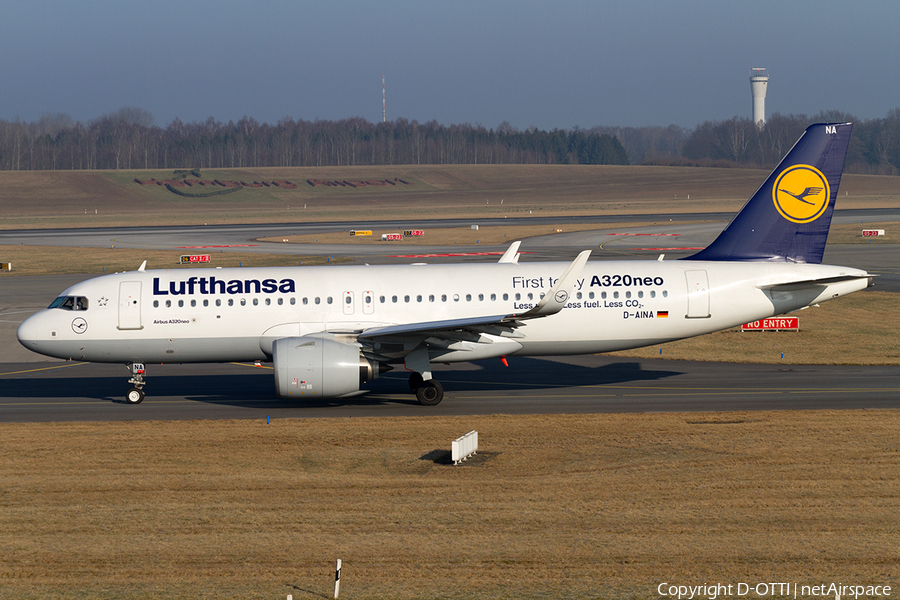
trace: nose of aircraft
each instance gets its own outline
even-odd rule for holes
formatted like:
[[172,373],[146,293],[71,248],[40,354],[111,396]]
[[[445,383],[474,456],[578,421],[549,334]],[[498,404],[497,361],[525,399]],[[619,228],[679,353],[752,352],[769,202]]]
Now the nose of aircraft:
[[[41,339],[46,339],[49,334],[43,330],[46,329],[40,323],[43,319],[43,310],[27,318],[17,329],[17,339],[23,346],[32,351],[39,352],[38,345]],[[43,332],[43,337],[40,333]]]

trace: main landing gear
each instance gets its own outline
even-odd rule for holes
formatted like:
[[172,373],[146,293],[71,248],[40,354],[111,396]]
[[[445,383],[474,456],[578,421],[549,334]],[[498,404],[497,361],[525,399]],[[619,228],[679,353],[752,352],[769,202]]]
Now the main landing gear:
[[442,401],[444,392],[442,386],[437,380],[433,379],[424,380],[422,373],[414,372],[410,375],[409,382],[410,389],[415,393],[420,404],[427,406],[433,406],[437,405]]
[[144,393],[142,389],[146,382],[144,379],[145,368],[143,363],[129,363],[127,366],[132,374],[132,378],[127,381],[135,386],[127,392],[125,399],[128,404],[138,404],[142,402],[144,398]]

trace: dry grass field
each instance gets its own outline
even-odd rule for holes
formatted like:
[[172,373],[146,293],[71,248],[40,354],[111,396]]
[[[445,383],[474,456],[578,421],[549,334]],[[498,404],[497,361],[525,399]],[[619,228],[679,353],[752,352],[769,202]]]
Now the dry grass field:
[[[178,196],[161,187],[137,185],[133,179],[172,178],[172,171],[100,171],[0,172],[0,229],[219,223],[242,223],[344,220],[355,214],[377,219],[451,217],[472,218],[538,215],[617,214],[633,213],[737,211],[768,174],[762,170],[631,166],[494,165],[404,166],[240,169],[201,171],[203,179],[288,180],[298,183],[298,189],[247,188],[230,195],[195,199]],[[896,206],[900,193],[900,177],[845,175],[840,189],[840,208]],[[356,188],[311,187],[304,181],[311,179],[404,179],[409,185]]]
[[[900,510],[900,422],[895,411],[859,411],[422,418],[185,422],[21,425],[0,425],[5,458],[0,463],[0,598],[67,598],[331,598],[335,559],[343,559],[341,598],[653,598],[660,583],[680,584],[782,582],[900,585],[897,514]],[[479,431],[481,454],[456,468],[443,461],[451,439],[473,428]]]

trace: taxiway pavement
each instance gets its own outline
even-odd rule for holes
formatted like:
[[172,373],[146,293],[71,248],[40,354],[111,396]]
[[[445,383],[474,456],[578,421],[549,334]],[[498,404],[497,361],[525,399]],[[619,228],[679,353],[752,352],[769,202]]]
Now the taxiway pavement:
[[588,355],[546,358],[509,357],[509,367],[502,366],[499,360],[435,366],[435,375],[445,387],[444,401],[436,407],[421,406],[409,390],[405,373],[392,372],[366,385],[370,393],[344,399],[314,399],[282,400],[275,397],[272,369],[246,364],[148,365],[146,399],[139,406],[124,403],[128,371],[121,365],[50,361],[39,363],[0,363],[0,422],[14,422],[303,418],[434,416],[498,414],[610,413],[627,412],[703,412],[772,410],[900,408],[900,370],[895,367],[763,365],[636,359]]

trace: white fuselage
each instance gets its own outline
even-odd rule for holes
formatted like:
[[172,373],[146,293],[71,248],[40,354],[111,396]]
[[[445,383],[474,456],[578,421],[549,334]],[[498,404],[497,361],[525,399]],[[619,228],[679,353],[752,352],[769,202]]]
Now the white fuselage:
[[[326,332],[351,335],[373,327],[492,315],[522,314],[531,308],[567,268],[566,262],[445,265],[349,266],[134,271],[99,277],[71,286],[62,296],[85,298],[85,306],[69,306],[45,309],[26,320],[18,330],[19,340],[33,351],[55,357],[100,362],[210,362],[270,360],[274,340]],[[453,362],[508,355],[543,355],[596,353],[638,347],[703,334],[790,311],[866,288],[865,272],[847,267],[783,263],[673,261],[588,261],[572,290],[566,307],[557,314],[524,322],[514,338],[497,336],[490,344],[445,344],[446,349],[432,353],[432,361]],[[772,290],[765,286],[854,275],[860,279]]]

